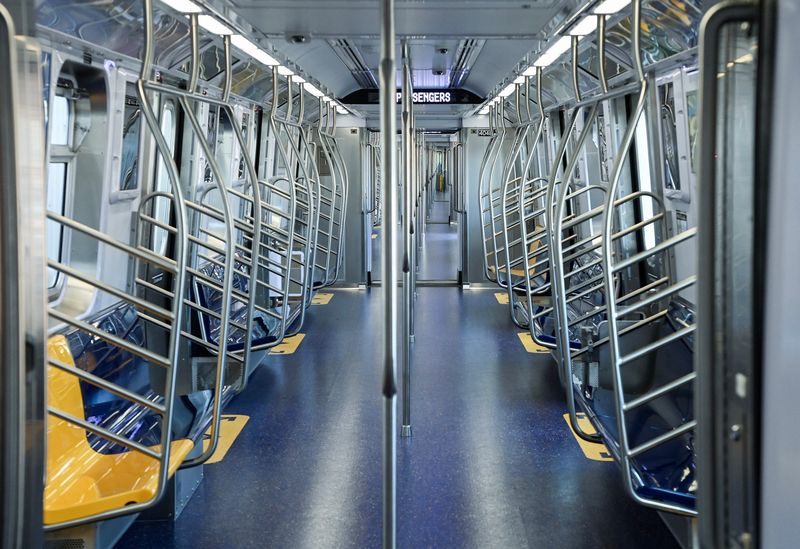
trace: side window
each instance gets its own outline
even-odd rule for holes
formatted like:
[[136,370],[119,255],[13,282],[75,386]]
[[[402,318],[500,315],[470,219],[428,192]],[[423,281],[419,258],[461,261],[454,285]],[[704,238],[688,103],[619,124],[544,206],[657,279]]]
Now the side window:
[[681,190],[679,167],[677,135],[677,125],[675,113],[674,86],[669,82],[659,87],[660,111],[660,121],[664,175],[664,184],[667,189],[674,190]]
[[53,102],[52,113],[50,121],[50,144],[55,145],[68,146],[70,139],[70,130],[72,126],[72,112],[70,101],[65,97],[61,95],[56,95]]
[[696,163],[698,140],[698,125],[699,123],[697,109],[697,104],[698,96],[696,91],[691,91],[686,94],[686,103],[689,131],[689,144],[691,163],[690,163],[692,173],[697,174],[697,169]]
[[[652,192],[653,188],[651,178],[650,165],[651,161],[647,131],[647,114],[643,112],[636,128],[635,137],[635,147],[637,164],[636,168],[638,176],[639,191]],[[656,225],[651,223],[643,229],[644,241],[646,249],[650,249],[656,245]],[[644,198],[638,202],[641,204],[641,216],[642,220],[650,220],[654,215],[654,205],[651,199]]]
[[[162,133],[170,148],[170,152],[174,153],[176,130],[176,116],[174,103],[168,101],[163,107],[160,125]],[[155,183],[155,192],[171,192],[171,185],[167,168],[163,159],[158,154]],[[155,201],[154,218],[165,225],[170,225],[170,200],[164,197],[157,197]],[[153,236],[153,250],[160,255],[165,255],[168,242],[168,232],[155,226]]]
[[[68,177],[70,164],[67,156],[59,156],[59,151],[63,154],[70,143],[70,137],[73,119],[72,103],[63,95],[56,95],[53,100],[52,107],[48,123],[49,127],[51,152],[50,161],[48,166],[46,204],[48,210],[61,215],[65,215]],[[62,224],[49,220],[46,222],[47,240],[47,259],[55,261],[62,261],[64,230]],[[54,289],[58,285],[61,273],[54,269],[48,267],[48,289]]]
[[141,111],[134,84],[129,82],[126,88],[125,104],[122,130],[123,136],[122,157],[119,190],[123,191],[134,190],[138,187],[138,163],[140,143]]
[[[66,187],[68,166],[67,162],[50,162],[48,170],[46,206],[49,211],[63,215],[65,210]],[[47,220],[47,258],[56,261],[61,261],[63,238],[63,226],[53,221]],[[48,267],[48,288],[55,288],[58,283],[60,274],[57,270]]]

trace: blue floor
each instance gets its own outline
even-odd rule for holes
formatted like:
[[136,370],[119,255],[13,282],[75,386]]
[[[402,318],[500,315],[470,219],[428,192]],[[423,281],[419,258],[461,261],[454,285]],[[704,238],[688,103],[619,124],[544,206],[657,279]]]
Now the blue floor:
[[431,208],[429,221],[426,225],[424,243],[418,257],[419,265],[418,280],[457,280],[458,272],[458,227],[449,223],[450,204],[448,193],[434,193],[435,200],[431,204]]
[[[528,355],[522,348],[504,305],[497,304],[492,291],[419,287],[412,387],[413,438],[398,440],[398,547],[671,548],[678,546],[656,513],[636,505],[623,494],[620,471],[614,463],[587,461],[562,418],[566,405],[549,355]],[[312,307],[305,328],[306,338],[295,355],[272,358],[256,372],[248,389],[225,412],[248,414],[251,419],[223,462],[205,466],[205,480],[176,523],[135,524],[118,546],[124,548],[171,547],[185,548],[250,547],[380,547],[381,535],[381,496],[380,291],[338,291],[329,305]]]

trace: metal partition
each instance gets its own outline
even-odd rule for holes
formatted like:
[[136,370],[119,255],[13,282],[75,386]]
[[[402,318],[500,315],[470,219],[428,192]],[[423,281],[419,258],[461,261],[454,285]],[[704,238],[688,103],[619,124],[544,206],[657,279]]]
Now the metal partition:
[[336,130],[336,111],[333,105],[320,98],[320,116],[317,134],[327,163],[331,170],[334,188],[331,199],[329,221],[331,229],[328,239],[329,244],[326,250],[326,267],[323,287],[330,286],[338,280],[343,258],[344,229],[346,222],[346,208],[349,185],[349,178],[346,165],[335,134]]
[[483,260],[485,275],[489,281],[497,282],[499,263],[496,252],[496,222],[501,216],[494,213],[497,192],[493,192],[492,183],[492,174],[505,137],[505,125],[503,115],[503,102],[496,107],[491,107],[489,116],[491,137],[490,142],[485,151],[478,174],[479,205],[481,217]]
[[[677,281],[662,277],[651,283],[646,279],[616,295],[616,276],[634,268],[646,268],[647,262],[658,256],[664,257],[667,253],[696,235],[696,228],[690,228],[669,237],[663,229],[661,240],[650,245],[645,238],[640,239],[640,251],[624,257],[619,246],[620,238],[614,229],[622,170],[645,106],[649,82],[644,74],[641,57],[640,42],[641,0],[632,2],[632,51],[639,90],[638,98],[630,118],[612,169],[603,219],[603,256],[605,292],[607,297],[608,335],[610,361],[616,410],[619,455],[626,491],[639,503],[663,511],[695,516],[697,510],[682,503],[675,503],[639,492],[634,463],[636,458],[678,437],[687,439],[693,435],[696,422],[692,417],[679,418],[671,429],[632,446],[627,417],[638,408],[685,386],[693,386],[696,374],[693,368],[691,372],[678,378],[658,382],[642,394],[631,399],[625,390],[630,371],[626,367],[674,342],[679,343],[695,331],[694,318],[682,319],[682,324],[667,335],[660,335],[653,339],[622,346],[622,336],[637,328],[623,326],[622,321],[636,313],[645,313],[645,318],[636,322],[633,326],[642,327],[654,322],[661,322],[668,314],[670,298],[694,284],[696,275]],[[642,234],[650,225],[658,221],[656,211],[653,217],[627,227],[620,225],[619,230]]]
[[[145,55],[138,85],[139,96],[147,127],[155,140],[156,149],[168,173],[173,196],[180,187],[180,176],[156,115],[152,93],[176,98],[202,151],[212,178],[209,188],[193,188],[189,198],[182,198],[186,226],[174,228],[147,215],[147,203],[158,198],[160,193],[154,193],[143,198],[138,218],[140,223],[137,233],[142,245],[150,241],[149,235],[156,228],[185,237],[188,244],[178,270],[187,275],[187,291],[181,292],[182,302],[197,319],[203,337],[192,334],[187,314],[186,324],[177,321],[172,325],[181,327],[179,336],[187,340],[187,352],[192,353],[192,344],[203,348],[216,357],[211,434],[211,442],[201,455],[184,462],[184,468],[201,464],[211,457],[216,449],[227,372],[231,359],[237,359],[229,349],[230,321],[235,263],[234,218],[231,209],[227,181],[215,157],[214,147],[208,140],[195,109],[202,104],[228,109],[231,81],[230,36],[223,37],[226,73],[222,99],[213,99],[197,90],[200,71],[199,28],[197,13],[190,15],[191,69],[188,89],[184,90],[156,81],[152,68],[154,29],[152,0],[145,0]],[[162,290],[154,281],[158,279],[145,269],[137,269],[136,281],[145,293],[153,296],[164,295]],[[249,308],[250,314],[246,325],[234,326],[250,335],[253,300],[244,291],[236,289],[236,297]],[[249,251],[245,259],[239,259],[240,271],[252,268]],[[218,306],[210,306],[210,300],[204,300],[202,295],[219,294]],[[239,383],[243,387],[245,367],[241,367]],[[214,204],[206,200],[212,192],[217,194]],[[237,123],[232,123],[239,136],[243,137]],[[229,116],[232,122],[236,120],[231,108]],[[253,232],[248,235],[252,242]]]
[[[537,101],[539,118],[532,136],[530,131],[534,121],[530,111],[530,78],[526,76],[523,84],[525,91],[525,107],[526,119],[520,121],[521,126],[517,129],[518,141],[506,166],[506,174],[502,194],[502,204],[501,211],[506,283],[498,276],[499,285],[506,288],[508,297],[510,315],[514,323],[521,328],[531,328],[530,323],[533,313],[533,279],[537,276],[541,277],[546,272],[541,269],[543,262],[549,270],[548,262],[540,261],[540,257],[545,251],[540,248],[541,235],[537,235],[536,213],[542,194],[536,184],[541,178],[532,177],[531,170],[532,160],[538,152],[545,120],[539,87],[542,83],[537,79]],[[520,84],[515,91],[517,110],[520,113]],[[519,174],[512,179],[512,170],[517,159],[520,165]],[[525,293],[526,301],[520,301],[517,297],[517,292]],[[530,147],[525,150],[530,136]],[[512,257],[512,249],[517,249],[516,253]],[[509,233],[515,231],[512,239]]]
[[299,318],[287,335],[293,335],[299,331],[304,323],[306,311],[310,304],[313,291],[313,279],[316,260],[320,199],[319,178],[311,178],[311,167],[308,162],[308,141],[301,136],[304,132],[301,119],[297,121],[292,120],[292,109],[293,101],[291,76],[287,77],[287,95],[285,117],[278,116],[279,94],[279,73],[277,67],[273,67],[272,107],[270,114],[270,130],[275,139],[279,157],[286,170],[285,178],[295,194],[295,218],[292,224],[295,245],[301,249],[291,251],[291,265],[289,281],[295,291],[291,291],[292,301],[298,302],[297,307]]

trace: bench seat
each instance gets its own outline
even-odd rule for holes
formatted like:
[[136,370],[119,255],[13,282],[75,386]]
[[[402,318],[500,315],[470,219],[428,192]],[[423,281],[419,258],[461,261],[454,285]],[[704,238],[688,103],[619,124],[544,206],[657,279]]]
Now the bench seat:
[[[85,430],[50,414],[47,421],[47,461],[44,500],[44,524],[54,524],[86,517],[154,499],[158,485],[159,463],[151,457],[134,450],[113,454],[98,452],[91,446]],[[48,406],[78,418],[85,419],[84,403],[79,380],[76,376],[51,366],[48,369]],[[48,342],[48,355],[70,366],[75,366],[68,342],[63,335],[55,335]],[[185,439],[172,441],[168,472],[170,478],[194,447],[194,442]],[[149,447],[158,451],[158,445]]]

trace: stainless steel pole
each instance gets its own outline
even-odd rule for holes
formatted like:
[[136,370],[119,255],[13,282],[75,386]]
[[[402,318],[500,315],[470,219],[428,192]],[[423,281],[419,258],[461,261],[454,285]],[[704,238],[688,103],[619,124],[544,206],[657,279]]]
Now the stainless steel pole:
[[380,121],[384,177],[383,196],[384,235],[382,250],[384,337],[383,380],[382,392],[384,401],[383,452],[383,547],[393,549],[396,545],[396,379],[398,306],[396,237],[397,227],[397,206],[396,164],[397,160],[396,141],[396,75],[395,50],[394,0],[381,0],[381,60],[379,69],[380,89]]
[[411,436],[410,400],[411,386],[411,326],[413,311],[411,280],[412,228],[413,224],[412,215],[412,194],[413,150],[411,120],[412,81],[411,77],[408,42],[404,40],[403,45],[402,125],[403,177],[404,196],[403,201],[403,242],[404,246],[402,270],[403,292],[403,342],[404,352],[402,358],[402,383],[403,387],[402,404],[402,417],[401,436],[406,437]]

